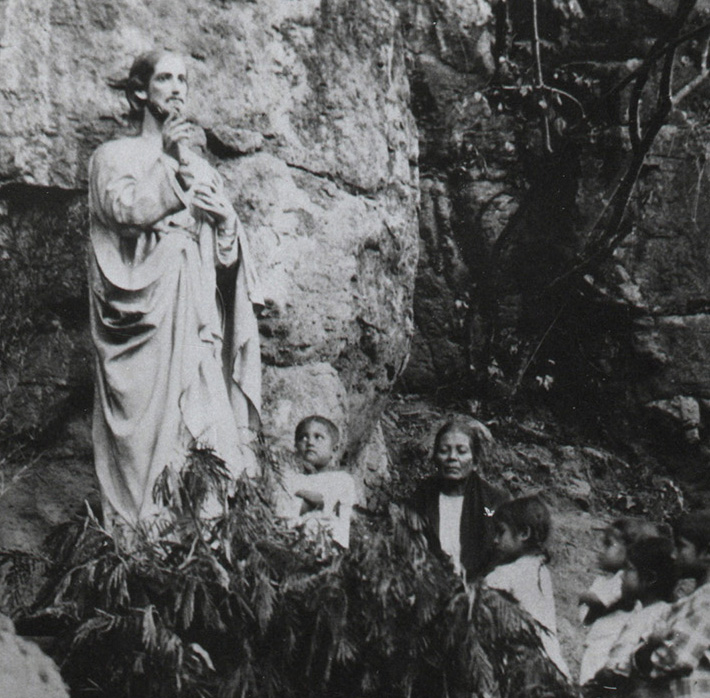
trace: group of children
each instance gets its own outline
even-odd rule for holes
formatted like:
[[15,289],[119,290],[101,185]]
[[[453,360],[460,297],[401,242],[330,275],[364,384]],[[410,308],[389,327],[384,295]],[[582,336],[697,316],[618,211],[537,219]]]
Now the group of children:
[[[710,698],[710,511],[684,515],[670,530],[647,521],[629,517],[619,518],[603,530],[599,558],[600,574],[580,597],[580,622],[587,632],[578,682],[588,698],[599,698],[612,695],[633,698],[679,697]],[[494,566],[483,576],[483,584],[511,595],[532,618],[545,653],[564,676],[573,679],[561,651],[557,633],[555,603],[546,547],[551,527],[551,515],[541,496],[533,495],[505,501],[486,514],[493,521]],[[301,421],[296,428],[295,447],[303,471],[285,474],[276,505],[277,513],[291,525],[327,529],[335,543],[346,549],[349,544],[350,517],[357,497],[353,477],[337,468],[339,433],[337,427],[325,417],[313,415]],[[675,601],[678,578],[693,578],[697,588],[690,594]]]
[[[599,562],[603,573],[581,597],[583,620],[588,626],[580,672],[580,683],[589,698],[618,695],[634,698],[679,697],[710,698],[710,510],[684,515],[674,523],[672,537],[655,524],[630,518],[620,518],[604,530]],[[696,586],[692,592],[675,600],[679,579],[691,579]]]

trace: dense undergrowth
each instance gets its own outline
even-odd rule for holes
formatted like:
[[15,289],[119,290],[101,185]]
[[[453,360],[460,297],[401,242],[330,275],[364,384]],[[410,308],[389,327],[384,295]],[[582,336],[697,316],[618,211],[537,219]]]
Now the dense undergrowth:
[[[18,627],[52,628],[57,637],[53,651],[74,696],[194,698],[252,696],[479,696],[500,697],[571,696],[575,694],[542,652],[530,618],[500,593],[485,589],[465,590],[450,570],[429,554],[415,523],[394,505],[383,517],[357,517],[349,551],[336,548],[325,531],[315,536],[284,527],[273,515],[268,497],[275,480],[269,467],[261,478],[238,480],[225,515],[208,522],[197,515],[210,491],[225,489],[224,465],[209,452],[196,450],[182,473],[166,471],[153,494],[172,510],[172,523],[157,531],[137,533],[128,547],[108,534],[92,513],[57,530],[48,542],[46,581],[38,597],[15,612]],[[30,566],[20,553],[7,553],[2,557],[7,587],[21,586]]]

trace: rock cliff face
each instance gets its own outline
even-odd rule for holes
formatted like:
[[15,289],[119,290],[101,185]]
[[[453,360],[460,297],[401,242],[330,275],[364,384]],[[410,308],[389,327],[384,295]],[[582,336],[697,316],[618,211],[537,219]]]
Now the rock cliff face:
[[66,428],[86,447],[85,421],[91,402],[91,371],[83,277],[83,252],[87,231],[85,195],[88,157],[99,143],[125,133],[123,97],[107,88],[106,79],[125,74],[134,55],[159,45],[188,55],[192,110],[205,132],[207,154],[226,179],[232,198],[250,236],[268,301],[260,322],[265,378],[265,431],[275,443],[290,446],[295,422],[312,411],[330,415],[343,426],[345,450],[352,464],[364,448],[375,461],[361,472],[378,473],[385,455],[375,435],[380,402],[404,367],[412,328],[411,307],[416,260],[417,144],[397,14],[386,0],[168,2],[11,0],[0,7],[0,96],[0,234],[4,283],[14,285],[11,302],[34,326],[24,347],[8,347],[3,398],[7,425],[17,433],[45,437]]
[[[539,277],[561,269],[577,250],[613,188],[630,147],[624,136],[626,100],[612,103],[607,128],[582,148],[579,141],[545,161],[533,132],[538,123],[528,114],[528,124],[492,99],[491,78],[495,69],[495,3],[420,2],[403,0],[398,3],[410,56],[412,106],[420,131],[421,212],[420,219],[420,257],[414,305],[416,330],[411,359],[401,385],[414,391],[460,385],[462,380],[505,375],[511,385],[520,375],[526,331],[540,320],[530,300]],[[659,432],[704,446],[710,443],[708,415],[710,300],[708,237],[707,119],[703,107],[706,87],[680,105],[658,136],[632,199],[633,230],[608,263],[588,278],[589,288],[570,300],[560,318],[544,320],[551,329],[525,376],[528,385],[557,395],[560,404],[583,409],[594,401],[602,412],[614,410],[643,424],[649,416],[664,428]],[[625,74],[666,24],[677,3],[635,2],[539,3],[544,67],[548,81],[557,65],[578,61],[595,69],[597,78],[608,87]],[[531,4],[512,2],[507,4],[524,45]],[[693,65],[692,51],[679,65]],[[688,79],[681,68],[676,86]],[[707,3],[700,2],[697,10],[708,13]]]
[[[86,232],[86,162],[96,145],[126,131],[122,98],[107,87],[105,79],[125,74],[133,55],[157,44],[189,55],[193,112],[204,130],[207,154],[223,174],[252,241],[269,300],[260,321],[264,363],[266,432],[274,443],[289,446],[293,424],[302,416],[315,411],[332,415],[344,426],[347,457],[375,487],[387,459],[377,419],[382,399],[403,370],[415,316],[416,328],[409,365],[399,385],[413,391],[449,389],[485,375],[515,381],[528,322],[536,320],[527,295],[538,271],[560,267],[572,255],[612,189],[627,147],[618,125],[609,127],[591,148],[569,148],[548,167],[541,164],[531,132],[491,98],[490,81],[495,69],[496,4],[485,0],[314,0],[249,2],[201,0],[192,3],[11,0],[0,5],[0,95],[0,272],[5,290],[1,314],[10,331],[0,338],[2,427],[48,444],[60,433],[67,458],[89,459],[88,413],[91,402],[91,347],[87,339],[83,249]],[[595,399],[656,419],[671,433],[703,448],[707,444],[710,409],[710,266],[707,253],[707,127],[701,91],[664,127],[639,182],[633,230],[607,266],[590,277],[588,293],[559,318],[523,378],[576,407]],[[612,81],[643,53],[675,5],[664,0],[590,1],[564,38],[554,12],[580,13],[574,0],[540,2],[543,37],[567,51],[554,57],[543,50],[544,68],[563,60],[591,60],[605,80]],[[509,2],[519,22],[529,3]],[[625,104],[617,103],[615,118],[622,124]]]

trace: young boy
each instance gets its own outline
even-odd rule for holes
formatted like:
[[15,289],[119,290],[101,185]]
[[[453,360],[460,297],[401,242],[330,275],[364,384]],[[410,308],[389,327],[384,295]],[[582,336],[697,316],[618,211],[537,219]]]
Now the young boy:
[[540,497],[532,495],[502,503],[495,512],[493,518],[495,530],[494,545],[498,565],[484,579],[486,586],[511,594],[524,610],[528,612],[537,623],[539,637],[547,655],[565,677],[570,678],[570,672],[562,655],[557,635],[556,612],[551,578],[547,565],[548,556],[546,544],[551,528],[551,518],[548,509]]
[[339,430],[331,420],[319,415],[312,415],[300,421],[295,430],[295,449],[302,468],[300,473],[287,472],[283,479],[283,491],[277,498],[277,514],[285,518],[291,526],[305,524],[307,528],[312,525],[321,526],[329,530],[334,541],[344,548],[349,548],[349,533],[352,510],[356,500],[355,485],[352,476],[344,471],[335,469],[339,442]]
[[635,653],[636,668],[640,675],[656,679],[661,686],[668,681],[668,694],[674,698],[710,698],[710,510],[684,515],[674,526],[677,552],[676,562],[679,575],[696,580],[696,588],[694,592],[672,605],[667,613],[655,626],[653,634]]

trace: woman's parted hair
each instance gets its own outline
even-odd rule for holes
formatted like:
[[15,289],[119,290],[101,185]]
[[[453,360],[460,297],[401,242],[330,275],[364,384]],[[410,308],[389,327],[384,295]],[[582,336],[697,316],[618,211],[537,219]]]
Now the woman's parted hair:
[[488,428],[478,420],[461,416],[448,418],[436,432],[433,445],[433,453],[437,452],[441,439],[447,434],[453,432],[458,432],[468,436],[471,451],[477,461],[485,463],[488,455],[488,448],[493,442],[493,438]]

